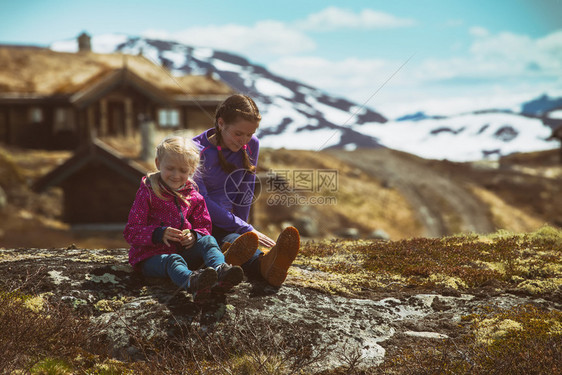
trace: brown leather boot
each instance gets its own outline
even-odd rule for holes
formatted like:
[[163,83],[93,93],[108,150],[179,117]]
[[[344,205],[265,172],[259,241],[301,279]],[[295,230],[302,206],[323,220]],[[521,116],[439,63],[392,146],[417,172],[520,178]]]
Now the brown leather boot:
[[293,227],[288,227],[280,234],[274,247],[260,258],[260,268],[261,274],[269,284],[278,287],[285,281],[289,267],[290,267],[297,255],[300,247],[300,236],[298,230]]
[[228,248],[224,254],[225,256],[225,262],[232,265],[239,266],[247,262],[255,253],[258,247],[258,237],[255,233],[251,232],[247,232],[237,238]]
[[231,243],[230,242],[227,242],[223,243],[221,247],[221,252],[222,250],[223,254],[228,250],[231,245]]

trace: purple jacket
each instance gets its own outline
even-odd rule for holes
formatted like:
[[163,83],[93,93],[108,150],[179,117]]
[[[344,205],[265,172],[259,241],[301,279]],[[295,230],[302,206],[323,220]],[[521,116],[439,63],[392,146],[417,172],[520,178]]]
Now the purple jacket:
[[206,206],[204,198],[194,188],[189,181],[179,192],[186,197],[189,202],[189,206],[184,202],[168,193],[164,192],[164,196],[171,199],[165,201],[157,197],[147,182],[147,178],[143,177],[128,217],[128,222],[124,231],[124,238],[131,246],[129,253],[129,261],[132,266],[136,266],[140,262],[155,255],[176,253],[182,246],[178,243],[171,243],[170,247],[162,243],[153,243],[153,234],[156,229],[164,227],[173,227],[181,230],[192,229],[203,235],[210,235],[212,224]]
[[[238,170],[230,174],[223,171],[219,163],[217,147],[207,139],[215,133],[214,127],[193,138],[194,143],[200,147],[201,153],[202,166],[194,178],[206,202],[213,224],[218,227],[233,233],[244,233],[254,230],[251,224],[247,223],[255,185],[255,175],[242,170]],[[227,161],[242,169],[243,165],[243,150],[236,152],[223,149],[222,151]],[[248,152],[252,164],[257,165],[259,150],[259,141],[257,137],[253,136],[248,144]]]

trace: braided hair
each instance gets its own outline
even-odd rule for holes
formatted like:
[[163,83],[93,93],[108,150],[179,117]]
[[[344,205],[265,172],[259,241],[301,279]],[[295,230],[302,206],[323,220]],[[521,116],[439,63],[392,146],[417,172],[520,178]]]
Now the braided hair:
[[[216,140],[220,165],[225,172],[230,173],[238,168],[234,165],[227,161],[223,154],[222,147],[223,143],[221,131],[218,122],[219,117],[223,119],[224,123],[229,124],[234,122],[240,118],[247,121],[258,123],[261,121],[261,115],[254,101],[249,96],[241,94],[235,94],[226,99],[217,109],[215,116],[215,122]],[[243,154],[243,168],[251,173],[255,173],[256,167],[251,162],[246,145],[242,148]]]

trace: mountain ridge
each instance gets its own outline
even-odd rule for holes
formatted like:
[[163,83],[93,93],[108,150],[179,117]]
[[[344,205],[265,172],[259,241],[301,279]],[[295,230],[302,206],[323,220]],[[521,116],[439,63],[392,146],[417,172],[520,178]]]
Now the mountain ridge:
[[[395,120],[390,120],[373,109],[327,93],[308,84],[282,77],[240,55],[204,47],[193,47],[178,42],[123,35],[92,37],[94,52],[142,54],[156,64],[163,65],[174,75],[197,74],[211,74],[227,83],[235,90],[252,96],[260,109],[263,119],[257,134],[264,147],[315,150],[335,148],[347,149],[388,147],[431,159],[445,159],[453,161],[471,161],[497,158],[516,152],[527,152],[557,148],[557,142],[547,141],[552,131],[536,114],[542,104],[548,105],[548,111],[558,102],[554,100],[543,100],[530,106],[535,110],[518,113],[509,110],[488,109],[450,116],[428,115],[422,112],[403,116]],[[52,44],[51,49],[69,52],[77,50],[76,41],[65,41]],[[530,107],[523,104],[521,109]]]

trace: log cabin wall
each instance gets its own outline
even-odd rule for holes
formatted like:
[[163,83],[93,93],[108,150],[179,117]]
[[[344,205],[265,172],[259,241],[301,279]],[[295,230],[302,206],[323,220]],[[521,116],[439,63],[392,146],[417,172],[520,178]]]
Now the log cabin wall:
[[98,162],[89,164],[63,182],[61,186],[64,192],[64,221],[72,224],[95,223],[126,223],[133,200],[140,184],[140,177],[138,183],[133,183],[118,172],[109,168],[104,164]]

